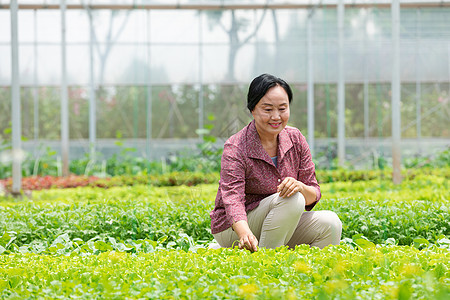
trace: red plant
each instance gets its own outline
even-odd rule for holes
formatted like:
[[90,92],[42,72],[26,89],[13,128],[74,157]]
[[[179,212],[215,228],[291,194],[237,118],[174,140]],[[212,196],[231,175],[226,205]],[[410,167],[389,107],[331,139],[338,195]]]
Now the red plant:
[[[81,176],[71,175],[67,177],[42,176],[38,176],[26,177],[22,178],[22,190],[39,190],[53,188],[73,188],[81,186],[90,186],[94,183],[100,179],[100,178],[93,176]],[[0,180],[0,184],[1,184],[5,187],[6,191],[10,191],[12,188],[12,178]]]

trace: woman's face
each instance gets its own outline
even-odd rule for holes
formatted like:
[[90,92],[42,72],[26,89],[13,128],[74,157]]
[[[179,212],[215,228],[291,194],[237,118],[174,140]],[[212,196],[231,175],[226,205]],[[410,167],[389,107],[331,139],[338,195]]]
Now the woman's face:
[[252,112],[257,130],[260,136],[265,136],[269,137],[274,135],[278,135],[286,126],[290,115],[288,95],[282,87],[277,85],[269,89],[257,104]]

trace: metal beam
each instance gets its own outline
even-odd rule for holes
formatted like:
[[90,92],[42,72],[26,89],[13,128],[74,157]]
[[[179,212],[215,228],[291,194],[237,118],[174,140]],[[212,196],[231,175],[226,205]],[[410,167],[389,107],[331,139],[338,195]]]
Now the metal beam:
[[392,70],[392,119],[392,148],[393,170],[393,180],[394,184],[401,184],[401,150],[400,146],[401,138],[401,120],[400,103],[401,99],[400,82],[400,9],[399,0],[394,0],[391,5],[392,23],[392,51],[393,55]]
[[62,176],[69,176],[69,120],[68,97],[67,77],[66,58],[66,18],[65,20],[66,9],[65,0],[62,0],[61,3],[61,143],[62,165]]
[[363,90],[364,112],[364,136],[367,140],[368,139],[370,134],[369,129],[369,91],[368,68],[368,64],[369,54],[367,42],[367,26],[368,22],[369,10],[366,9],[365,12],[366,13],[364,21],[364,40],[363,44],[364,48],[364,77]]
[[[134,10],[138,9],[151,10],[168,10],[172,9],[185,10],[223,10],[252,9],[309,9],[316,5],[311,4],[311,1],[305,1],[305,3],[270,3],[240,4],[232,3],[228,4],[224,3],[216,4],[191,4],[187,3],[183,4],[179,3],[167,4],[160,4],[156,3],[150,4],[104,4],[92,4],[88,5],[78,4],[72,4],[66,5],[66,9],[84,9],[88,7],[92,9],[125,10]],[[415,8],[420,7],[424,8],[443,7],[450,7],[450,1],[436,1],[432,2],[424,1],[420,2],[414,1],[402,1],[401,6],[403,8]],[[350,4],[352,8],[369,8],[373,7],[382,8],[390,8],[391,4],[388,2],[378,3],[374,1],[373,2],[361,1],[355,1]],[[20,4],[19,9],[60,9],[63,4],[49,4],[43,3],[41,4]],[[326,8],[337,8],[339,0],[332,3],[326,3]],[[7,4],[0,4],[0,9],[9,9],[11,5]]]
[[19,70],[19,64],[18,33],[18,11],[17,0],[11,0],[11,48],[12,70],[12,85],[11,90],[12,112],[12,178],[13,176],[12,194],[16,196],[20,195],[21,189],[21,182],[22,178],[21,173],[21,158],[22,154],[21,145],[21,104],[20,93]]
[[199,20],[198,28],[199,38],[198,51],[199,59],[198,63],[199,89],[198,102],[199,108],[198,123],[199,133],[200,131],[199,137],[200,141],[203,141],[204,117],[204,101],[203,78],[203,41],[202,18],[202,13],[203,12],[199,11]]
[[315,123],[314,118],[314,67],[313,60],[314,60],[312,40],[313,39],[312,26],[312,18],[314,13],[314,9],[311,9],[308,14],[307,23],[307,118],[308,138],[308,142],[309,146],[312,156],[314,156],[315,143],[314,138],[314,130],[315,132],[314,123]]
[[416,63],[416,134],[418,142],[419,148],[420,153],[421,151],[420,147],[421,133],[421,93],[422,95],[421,88],[421,75],[420,64],[421,60],[420,49],[421,38],[420,9],[417,9],[416,12],[417,19],[416,20],[416,51],[415,55]]
[[152,135],[152,101],[151,68],[151,49],[150,45],[151,39],[151,26],[150,11],[146,11],[147,33],[147,69],[148,67],[147,76],[148,76],[147,81],[147,119],[146,117],[147,123],[146,122],[147,132],[147,140],[146,144],[147,154],[147,158],[150,159],[151,157]]
[[[34,43],[33,47],[34,53],[34,57],[33,80],[33,89],[34,111],[34,140],[37,146],[39,135],[39,110],[38,77],[38,52],[37,23],[37,10],[34,10]],[[38,147],[35,148],[38,149]]]
[[90,153],[90,160],[95,160],[96,146],[96,93],[95,88],[94,65],[94,46],[95,38],[94,34],[93,17],[91,11],[88,11],[89,24],[90,30],[89,55],[90,59],[90,83],[89,106],[89,131]]
[[344,57],[344,17],[345,9],[343,0],[340,0],[337,11],[338,29],[338,79],[337,94],[338,94],[337,105],[338,117],[337,124],[338,146],[337,144],[338,152],[338,165],[343,166],[345,162],[345,90]]

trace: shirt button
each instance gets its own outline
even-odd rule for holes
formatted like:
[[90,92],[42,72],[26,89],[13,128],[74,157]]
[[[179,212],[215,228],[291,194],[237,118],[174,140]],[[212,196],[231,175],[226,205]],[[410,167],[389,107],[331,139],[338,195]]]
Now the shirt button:
[[281,182],[281,179],[278,179],[278,182]]

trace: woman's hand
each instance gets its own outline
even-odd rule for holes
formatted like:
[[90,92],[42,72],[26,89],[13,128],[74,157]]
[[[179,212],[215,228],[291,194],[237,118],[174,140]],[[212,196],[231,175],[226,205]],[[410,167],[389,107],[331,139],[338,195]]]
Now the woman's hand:
[[304,184],[301,182],[291,177],[286,177],[277,188],[277,192],[279,193],[281,197],[289,197],[293,195],[297,192],[303,193]]
[[282,182],[277,188],[277,192],[279,192],[281,197],[289,197],[293,195],[297,192],[300,192],[304,196],[305,200],[305,205],[309,205],[313,204],[316,200],[316,190],[314,187],[305,185],[305,184],[291,177],[286,177]]
[[251,233],[247,234],[246,234],[240,237],[239,244],[239,248],[242,249],[246,249],[252,252],[256,252],[258,250],[257,245],[258,247],[258,241],[256,237]]
[[244,219],[233,224],[233,230],[235,231],[239,238],[239,245],[238,245],[240,249],[246,249],[255,252],[258,250],[258,241],[256,237],[254,236],[249,227],[247,222]]

